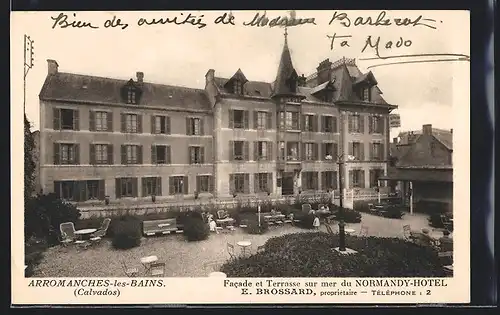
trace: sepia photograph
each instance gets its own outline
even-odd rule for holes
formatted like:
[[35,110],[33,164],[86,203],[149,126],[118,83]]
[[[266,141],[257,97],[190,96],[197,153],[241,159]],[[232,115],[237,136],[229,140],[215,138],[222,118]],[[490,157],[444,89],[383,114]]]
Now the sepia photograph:
[[[469,46],[456,27],[468,13],[395,11],[330,11],[124,12],[16,12],[16,61],[11,71],[21,73],[21,57],[25,76],[17,75],[17,108],[23,101],[24,128],[24,189],[21,178],[16,182],[24,193],[24,213],[19,199],[19,229],[17,269],[21,269],[23,251],[25,284],[38,287],[44,279],[81,278],[138,278],[147,278],[160,286],[164,278],[217,278],[221,287],[238,287],[249,278],[267,278],[257,295],[316,295],[315,289],[297,283],[294,278],[356,278],[356,286],[374,298],[370,286],[385,286],[373,278],[410,285],[411,278],[456,279],[457,262],[464,268],[463,278],[468,278],[468,201],[457,203],[457,198],[466,198],[468,167],[462,154],[468,150],[468,125],[456,123],[468,119],[468,75]],[[353,295],[351,288],[333,287],[317,295]],[[399,295],[423,295],[401,287]]]

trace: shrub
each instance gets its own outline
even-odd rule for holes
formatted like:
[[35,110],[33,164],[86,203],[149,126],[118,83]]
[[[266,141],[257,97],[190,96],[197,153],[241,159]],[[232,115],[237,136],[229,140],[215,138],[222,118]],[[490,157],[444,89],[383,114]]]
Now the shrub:
[[423,213],[432,215],[435,214],[443,214],[447,212],[450,212],[450,205],[444,202],[442,202],[421,200],[415,203],[415,212]]
[[383,209],[387,212],[384,213],[384,217],[397,219],[401,219],[403,216],[404,215],[403,208],[401,205],[391,204],[393,205],[388,205]]
[[262,215],[261,214],[260,227],[259,225],[258,216],[252,216],[247,222],[247,232],[250,234],[263,234],[269,230],[269,226],[267,221],[266,221]]
[[113,225],[112,234],[112,246],[116,249],[128,249],[139,246],[141,242],[142,232],[142,221],[136,217],[132,216],[123,216],[112,220]]
[[305,213],[301,212],[297,212],[295,213],[294,214],[294,220],[298,220],[300,221],[295,223],[295,224],[298,228],[299,227],[307,229],[311,229],[313,228],[313,224],[315,217],[315,215]]
[[361,212],[369,213],[370,212],[368,204],[372,202],[366,201],[361,201],[357,200],[359,201],[354,201],[354,207],[353,205],[354,210]]
[[220,269],[230,277],[445,277],[438,255],[430,248],[416,245],[397,238],[385,238],[346,236],[346,241],[349,247],[358,251],[357,255],[345,256],[331,249],[338,246],[338,235],[329,235],[321,232],[317,233],[302,233],[290,234],[269,239],[265,245],[265,253],[260,253],[247,257],[243,257],[226,263]]
[[337,218],[338,220],[342,220],[347,223],[357,223],[361,222],[361,213],[355,210],[345,208],[341,211],[337,212]]
[[47,248],[47,244],[45,240],[32,237],[25,242],[25,265],[28,266],[25,271],[25,277],[29,277],[33,276],[33,270],[36,265],[38,265],[43,258],[43,253]]
[[25,213],[25,238],[35,237],[45,239],[48,245],[51,246],[59,244],[60,231],[59,227],[62,222],[76,222],[81,215],[79,210],[73,205],[57,198],[55,194],[51,193],[52,194],[40,195],[30,199],[26,202]]
[[191,214],[186,216],[184,221],[184,225],[183,232],[184,230],[184,235],[188,241],[199,241],[207,239],[209,236],[209,226],[204,222],[202,216]]

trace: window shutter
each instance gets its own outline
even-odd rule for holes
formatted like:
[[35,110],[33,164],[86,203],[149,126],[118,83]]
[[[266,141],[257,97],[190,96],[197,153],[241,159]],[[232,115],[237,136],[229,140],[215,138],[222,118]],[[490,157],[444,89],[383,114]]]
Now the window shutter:
[[319,147],[318,143],[314,143],[313,146],[313,158],[315,161],[319,159],[318,147]]
[[215,180],[214,176],[210,176],[209,179],[209,192],[213,193],[214,192]]
[[374,170],[370,169],[369,172],[369,178],[370,188],[374,186],[373,184],[374,182]]
[[386,121],[386,117],[384,116],[382,117],[380,117],[379,132],[379,133],[384,134],[385,132]]
[[369,148],[368,153],[367,160],[376,160],[376,158],[379,158],[374,154],[375,152],[375,143],[370,142],[369,144]]
[[201,184],[201,178],[200,176],[196,176],[196,188],[195,188],[197,192],[200,192]]
[[170,164],[172,163],[171,158],[171,148],[170,146],[166,146],[166,164]]
[[54,165],[59,165],[60,163],[60,144],[58,143],[54,143],[53,147]]
[[230,140],[229,143],[229,151],[228,149],[229,157],[229,161],[233,161],[234,159],[234,141]]
[[141,133],[143,132],[142,129],[142,117],[143,119],[142,115],[137,115],[137,133]]
[[320,124],[321,116],[313,116],[313,122],[314,128],[314,132],[319,132],[320,130]]
[[270,161],[274,159],[273,142],[269,141],[268,143],[267,141],[267,157],[266,157],[268,161]]
[[158,196],[162,196],[162,178],[160,177],[156,177],[156,189],[155,194]]
[[73,113],[73,130],[80,130],[79,123],[79,110],[74,110]]
[[351,188],[353,188],[354,174],[355,173],[351,170],[348,172],[349,176],[349,183],[348,187]]
[[126,145],[121,145],[121,164],[126,165],[127,163],[127,149]]
[[147,196],[147,192],[146,188],[147,182],[147,178],[142,177],[144,178],[141,179],[142,183],[142,196],[145,197]]
[[258,173],[254,173],[254,193],[256,193],[260,192],[259,189],[259,182],[258,184],[259,175]]
[[360,127],[359,131],[360,133],[364,133],[365,121],[365,116],[363,115],[358,116],[359,118],[359,127]]
[[319,189],[319,185],[318,172],[314,172],[313,174],[315,175],[313,175],[314,181],[314,189],[317,190]]
[[200,119],[199,121],[200,125],[200,135],[204,135],[204,119]]
[[156,145],[152,145],[151,148],[151,164],[157,164],[157,147]]
[[194,147],[189,146],[188,149],[188,164],[194,164]]
[[175,194],[174,185],[174,179],[173,177],[169,177],[169,193],[170,195],[174,195]]
[[322,172],[320,173],[321,177],[321,187],[318,189],[323,190],[324,190],[328,189],[327,185],[326,176],[327,173],[326,172]]
[[258,161],[259,160],[258,151],[258,146],[259,142],[258,141],[254,141],[253,144],[254,161]]
[[184,194],[188,194],[189,192],[189,188],[188,177],[186,176],[184,176],[183,181],[183,192]]
[[99,200],[103,200],[105,196],[105,181],[103,180],[99,180],[98,183],[98,198]]
[[244,129],[249,129],[249,125],[250,113],[249,111],[245,111],[243,112],[244,116]]
[[348,117],[348,129],[349,133],[352,133],[354,130],[353,121],[355,117],[353,115],[349,114],[348,113],[347,119]]
[[132,178],[132,184],[133,192],[132,196],[134,197],[138,197],[138,178]]
[[338,144],[337,143],[333,143],[332,148],[333,153],[332,160],[337,161],[339,153],[338,146]]
[[59,130],[61,129],[60,116],[60,109],[56,108],[54,108],[53,111],[53,129],[55,130]]
[[373,118],[374,117],[370,115],[369,117],[368,115],[368,120],[369,134],[372,134],[374,132],[373,127],[373,122],[374,124]]
[[156,117],[153,115],[152,115],[150,120],[151,122],[151,134],[155,134],[156,132],[156,127],[155,125],[156,121]]
[[186,121],[186,134],[188,135],[192,135],[191,124],[191,118],[188,118],[187,116]]
[[302,152],[302,160],[307,160],[306,147],[306,143],[302,143],[301,145],[302,149],[301,152],[302,150],[301,154]]
[[272,123],[272,119],[273,115],[271,112],[267,112],[266,114],[267,122],[267,129],[273,129]]
[[249,160],[249,143],[248,141],[244,141],[243,144],[243,150],[244,160],[247,161]]
[[143,164],[143,147],[144,146],[140,145],[138,146],[137,147],[137,160],[138,164]]
[[109,166],[114,164],[114,153],[113,146],[112,144],[108,144],[107,147],[107,151],[108,157],[107,157]]
[[204,164],[205,162],[205,149],[204,147],[200,147],[200,159],[201,164]]
[[358,171],[360,172],[360,188],[365,188],[365,171],[363,170]]
[[79,165],[80,163],[80,149],[79,151],[80,147],[79,144],[75,144],[74,146],[74,150],[75,158],[74,163],[75,165]]
[[229,109],[228,112],[229,119],[228,122],[228,127],[232,129],[233,127],[234,129],[234,111],[231,109]]
[[235,189],[234,176],[235,175],[231,174],[229,176],[229,192],[230,194],[234,194]]
[[171,120],[169,116],[168,115],[165,119],[165,125],[166,123],[165,130],[166,134],[171,134]]
[[249,174],[244,174],[244,190],[245,194],[249,194],[250,193],[249,182]]
[[360,160],[363,161],[365,160],[364,151],[364,143],[362,142],[360,142]]
[[57,181],[54,181],[54,193],[55,193],[57,198],[60,199],[61,199],[61,182]]
[[301,130],[304,131],[305,131],[305,123],[306,115],[301,115]]
[[94,144],[90,144],[89,147],[89,163],[92,165],[96,164],[95,146]]
[[339,132],[338,129],[337,117],[332,117],[332,131],[333,133],[337,133]]
[[113,132],[113,114],[112,112],[108,112],[106,115],[107,121],[107,131],[112,132]]
[[115,181],[115,191],[116,197],[117,199],[121,198],[121,180],[120,178],[116,178]]
[[351,155],[352,157],[353,153],[353,142],[349,142],[348,145],[348,155]]
[[121,114],[121,131],[122,133],[126,132],[126,114]]
[[255,111],[252,112],[253,120],[253,129],[258,129],[258,117],[259,112]]
[[325,132],[325,116],[320,116],[321,124],[320,128],[321,132]]
[[268,192],[271,193],[273,192],[273,174],[271,173],[267,173],[267,184]]
[[380,146],[379,156],[380,160],[385,160],[386,158],[384,157],[386,157],[384,145],[385,144],[381,143]]
[[91,110],[89,112],[89,131],[94,131],[96,130],[95,125],[95,112]]

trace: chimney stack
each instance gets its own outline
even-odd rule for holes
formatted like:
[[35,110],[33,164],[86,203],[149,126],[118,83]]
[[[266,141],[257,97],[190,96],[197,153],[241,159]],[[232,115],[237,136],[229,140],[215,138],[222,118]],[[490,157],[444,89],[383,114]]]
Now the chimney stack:
[[331,68],[332,64],[328,59],[325,60],[319,63],[318,67],[316,68],[317,72],[317,84],[319,85],[325,82],[330,81],[331,77]]
[[302,74],[298,79],[298,86],[299,86],[303,87],[306,86],[306,78],[304,74]]
[[206,81],[206,85],[211,82],[214,81],[215,74],[215,70],[213,69],[209,69],[205,76]]
[[57,61],[51,59],[47,59],[48,67],[48,75],[54,75],[58,73],[58,65]]
[[425,124],[427,125],[423,125],[422,133],[425,135],[432,135],[432,125],[430,124]]
[[144,79],[144,73],[142,72],[136,72],[136,76],[137,82],[142,84]]

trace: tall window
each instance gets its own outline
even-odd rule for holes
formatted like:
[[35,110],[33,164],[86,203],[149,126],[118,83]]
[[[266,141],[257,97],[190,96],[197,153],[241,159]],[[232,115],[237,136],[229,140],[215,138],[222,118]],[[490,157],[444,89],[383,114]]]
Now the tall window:
[[382,134],[384,129],[382,117],[378,116],[372,116],[368,117],[371,119],[369,120],[370,126],[370,130],[369,128],[370,133],[378,133]]
[[106,144],[96,144],[95,146],[94,144],[95,152],[95,160],[96,164],[107,164],[109,163],[108,158],[108,145]]
[[126,149],[127,149],[127,164],[136,164],[138,161],[138,146],[133,145],[129,145]]
[[286,125],[287,129],[296,130],[300,129],[299,128],[299,113],[297,112],[286,112]]
[[317,152],[316,145],[318,144],[314,143],[304,143],[304,156],[305,160],[311,161],[312,160],[316,160],[316,150]]
[[302,175],[302,186],[304,190],[317,190],[318,188],[318,173],[316,172],[303,172]]
[[161,177],[145,177],[143,178],[142,179],[142,196],[146,197],[147,196],[155,195],[156,196],[160,196],[162,195],[161,186]]
[[66,165],[70,165],[79,164],[79,144],[58,143],[54,143],[54,164],[58,165],[61,164]]
[[151,157],[152,163],[153,164],[170,164],[171,159],[170,146],[160,145],[152,145]]
[[350,187],[359,188],[363,188],[365,187],[364,178],[364,170],[351,170],[350,172],[349,170],[350,180]]
[[138,145],[122,145],[121,148],[121,152],[122,164],[142,164],[142,146]]
[[[373,188],[378,186],[379,184],[378,180],[383,174],[383,169],[373,169],[371,170],[370,171],[370,188]],[[381,180],[380,184],[381,187],[383,183]]]
[[267,160],[269,159],[268,152],[268,147],[270,144],[269,142],[261,141],[257,142],[256,143],[256,160]]
[[279,141],[279,158],[280,160],[284,160],[286,156],[286,149],[285,142],[281,141],[280,143]]
[[372,160],[382,160],[383,158],[382,144],[380,143],[372,143],[372,152],[371,157],[372,155]]
[[238,80],[234,80],[233,83],[233,93],[239,95],[243,95],[243,84],[242,82]]
[[352,154],[356,159],[357,160],[362,160],[364,159],[363,155],[363,151],[362,144],[361,142],[353,142],[352,145]]
[[331,116],[322,116],[322,132],[336,132],[337,130],[336,122],[336,118]]
[[138,131],[138,116],[134,114],[126,114],[125,117],[125,131],[131,133],[137,133]]
[[324,171],[326,172],[322,172],[322,189],[324,190],[333,189],[337,189],[337,172],[335,171]]
[[117,180],[116,178],[117,186],[117,198],[126,197],[138,197],[137,190],[138,182],[137,178],[118,178]]
[[315,126],[314,121],[315,116],[313,115],[304,115],[304,123],[303,130],[305,131],[312,132],[316,131],[314,129]]
[[362,97],[363,101],[367,102],[371,101],[371,97],[370,93],[371,91],[370,87],[364,87],[362,90]]
[[170,195],[181,194],[187,194],[188,192],[188,177],[186,176],[173,176],[169,178],[170,190]]
[[337,151],[337,144],[335,143],[323,143],[322,156],[323,160],[330,161],[336,161],[337,159],[338,152]]
[[152,116],[152,133],[155,134],[170,134],[170,117],[164,116]]
[[195,136],[203,135],[203,129],[202,120],[199,118],[188,118],[186,119],[187,135],[197,135]]
[[231,193],[235,194],[238,193],[245,193],[243,194],[249,193],[248,184],[249,178],[249,174],[230,174]]
[[54,192],[58,198],[70,201],[79,201],[96,200],[100,200],[104,199],[105,191],[104,180],[84,180],[82,181],[54,181]]
[[127,103],[131,104],[135,104],[136,102],[136,93],[134,89],[133,88],[129,88],[127,92]]
[[243,161],[248,159],[248,142],[242,141],[230,141],[230,150],[232,150],[232,156],[231,160]]
[[190,164],[203,164],[204,162],[204,148],[202,147],[194,146],[189,147]]
[[269,180],[270,174],[268,173],[258,173],[254,175],[255,184],[255,188],[254,186],[255,193],[264,192],[268,192],[270,184]]
[[64,109],[54,108],[53,113],[53,130],[79,130],[79,111],[71,109]]
[[98,131],[108,131],[108,113],[106,112],[95,112],[95,130]]
[[197,176],[197,192],[202,193],[207,193],[212,192],[212,189],[211,184],[212,176],[208,175],[201,175]]
[[256,113],[257,117],[256,122],[256,129],[263,129],[270,128],[270,126],[267,126],[268,122],[268,117],[269,113],[265,112],[258,112]]
[[244,128],[245,124],[245,111],[241,110],[233,110],[233,127],[236,128],[240,129]]
[[295,161],[299,160],[299,143],[297,142],[287,142],[287,160],[290,161]]
[[349,117],[348,124],[349,122],[349,132],[361,133],[365,132],[362,130],[364,130],[362,122],[363,121],[361,116],[358,114],[351,114]]

